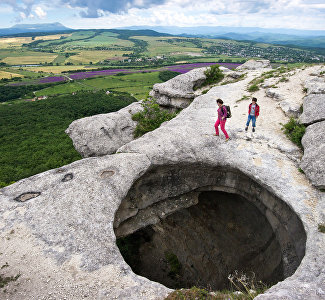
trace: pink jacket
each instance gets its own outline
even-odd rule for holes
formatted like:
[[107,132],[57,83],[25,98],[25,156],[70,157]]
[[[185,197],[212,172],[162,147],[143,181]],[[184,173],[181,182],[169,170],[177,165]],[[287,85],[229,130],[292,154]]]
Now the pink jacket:
[[219,106],[218,113],[218,119],[221,120],[222,120],[222,118],[223,116],[225,121],[227,117],[227,110],[225,106],[223,104],[220,108]]

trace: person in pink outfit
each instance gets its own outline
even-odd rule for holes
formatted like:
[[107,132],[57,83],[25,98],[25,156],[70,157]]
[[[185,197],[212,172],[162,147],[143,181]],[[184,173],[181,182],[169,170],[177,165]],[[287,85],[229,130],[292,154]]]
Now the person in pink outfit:
[[214,126],[215,126],[216,136],[219,136],[219,132],[218,127],[220,123],[220,126],[222,132],[223,132],[226,138],[226,141],[230,140],[226,130],[225,129],[225,125],[227,118],[227,110],[225,106],[223,104],[223,100],[219,99],[216,100],[218,107],[219,105],[218,112],[218,118]]

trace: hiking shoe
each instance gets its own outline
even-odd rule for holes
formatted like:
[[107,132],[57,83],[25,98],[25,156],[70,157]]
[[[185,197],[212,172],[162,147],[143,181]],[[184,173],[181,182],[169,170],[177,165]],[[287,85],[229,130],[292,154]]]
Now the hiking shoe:
[[224,141],[228,142],[229,140],[229,138],[225,138],[227,139]]
[[255,128],[254,129],[253,127],[252,132],[255,132]]
[[247,125],[245,128],[245,131],[249,130],[248,129]]

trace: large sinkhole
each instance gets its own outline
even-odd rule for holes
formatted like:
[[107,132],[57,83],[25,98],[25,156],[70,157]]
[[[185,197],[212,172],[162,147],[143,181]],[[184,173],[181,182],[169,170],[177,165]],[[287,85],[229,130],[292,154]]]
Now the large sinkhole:
[[287,204],[254,180],[235,169],[197,165],[174,165],[172,166],[160,166],[144,174],[131,188],[116,213],[114,225],[118,246],[125,260],[135,273],[171,288],[189,288],[195,285],[215,289],[223,289],[229,286],[228,275],[236,270],[251,275],[267,284],[274,284],[293,274],[304,256],[306,237],[302,223],[296,214]]

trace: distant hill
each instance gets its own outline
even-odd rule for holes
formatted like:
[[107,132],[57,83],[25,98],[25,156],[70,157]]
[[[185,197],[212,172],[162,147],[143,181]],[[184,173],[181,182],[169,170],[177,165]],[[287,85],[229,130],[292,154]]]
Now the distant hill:
[[43,32],[47,32],[66,31],[71,30],[70,28],[66,27],[57,21],[56,23],[52,23],[34,24],[18,24],[13,26],[9,28],[6,28],[0,29],[0,36],[11,35],[19,34],[22,33]]
[[237,40],[244,40],[257,42],[287,45],[294,45],[304,47],[312,47],[325,48],[325,30],[300,30],[294,29],[274,28],[242,27],[207,26],[189,27],[153,26],[134,26],[130,27],[126,27],[123,29],[149,29],[170,34],[190,37],[213,38],[217,38]]

